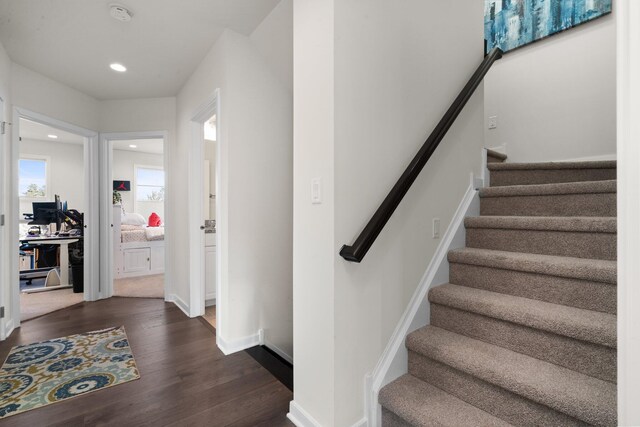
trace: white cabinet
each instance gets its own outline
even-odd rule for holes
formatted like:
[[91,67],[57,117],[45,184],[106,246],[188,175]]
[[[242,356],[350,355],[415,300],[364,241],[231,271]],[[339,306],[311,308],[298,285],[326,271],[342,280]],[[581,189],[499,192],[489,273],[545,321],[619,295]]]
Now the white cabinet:
[[123,252],[123,269],[124,273],[139,273],[148,272],[150,269],[150,262],[151,252],[150,248],[141,248],[139,249],[125,249]]
[[164,272],[165,254],[165,246],[153,246],[149,249],[151,250],[150,269],[152,274]]
[[205,301],[206,305],[213,305],[216,297],[216,246],[207,246],[203,249],[205,249],[204,263],[205,263]]

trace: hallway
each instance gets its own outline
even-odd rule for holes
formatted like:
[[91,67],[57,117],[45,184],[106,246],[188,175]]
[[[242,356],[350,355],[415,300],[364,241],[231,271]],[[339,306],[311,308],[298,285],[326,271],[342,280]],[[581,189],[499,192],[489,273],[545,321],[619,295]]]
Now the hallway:
[[285,419],[292,393],[244,351],[226,357],[215,345],[215,334],[203,319],[189,319],[175,306],[158,299],[134,298],[113,298],[92,303],[84,303],[26,322],[7,341],[0,343],[0,357],[3,361],[13,346],[114,326],[125,326],[141,377],[137,380],[4,419],[3,426],[57,425],[62,426],[129,425],[252,426],[258,425],[279,426],[292,425]]

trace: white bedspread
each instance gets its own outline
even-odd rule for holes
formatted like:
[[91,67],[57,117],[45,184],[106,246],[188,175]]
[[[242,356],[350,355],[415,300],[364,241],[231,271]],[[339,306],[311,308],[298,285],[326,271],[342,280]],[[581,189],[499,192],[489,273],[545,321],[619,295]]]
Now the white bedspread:
[[145,232],[147,240],[150,241],[164,240],[164,238],[165,230],[163,226],[159,227],[149,227],[145,228]]

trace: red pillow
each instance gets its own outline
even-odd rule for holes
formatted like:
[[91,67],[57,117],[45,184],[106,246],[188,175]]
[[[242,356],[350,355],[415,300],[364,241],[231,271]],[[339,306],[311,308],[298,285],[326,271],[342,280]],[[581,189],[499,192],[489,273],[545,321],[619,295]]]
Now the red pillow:
[[160,217],[154,211],[150,216],[148,222],[149,227],[158,227],[162,225],[162,222]]

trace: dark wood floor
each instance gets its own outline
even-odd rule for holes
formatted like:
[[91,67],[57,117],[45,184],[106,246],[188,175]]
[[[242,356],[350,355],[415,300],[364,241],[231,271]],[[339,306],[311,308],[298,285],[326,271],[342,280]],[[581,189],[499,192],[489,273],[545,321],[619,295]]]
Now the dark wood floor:
[[190,319],[172,304],[156,299],[132,298],[112,298],[92,303],[85,303],[27,322],[6,341],[0,344],[0,360],[4,360],[12,346],[34,342],[114,326],[124,325],[141,375],[141,379],[13,416],[1,421],[1,426],[92,426],[96,425],[145,426],[292,426],[285,416],[293,393],[244,351],[225,357],[216,346],[214,331],[200,319]]

